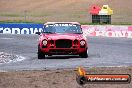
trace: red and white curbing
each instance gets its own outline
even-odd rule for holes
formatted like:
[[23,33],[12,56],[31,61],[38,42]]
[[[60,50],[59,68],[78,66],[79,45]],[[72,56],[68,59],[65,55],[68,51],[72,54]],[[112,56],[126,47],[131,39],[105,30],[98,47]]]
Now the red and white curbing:
[[114,25],[83,25],[81,26],[83,30],[85,36],[97,36],[112,37],[121,37],[132,38],[132,26],[120,26],[116,25],[118,26]]

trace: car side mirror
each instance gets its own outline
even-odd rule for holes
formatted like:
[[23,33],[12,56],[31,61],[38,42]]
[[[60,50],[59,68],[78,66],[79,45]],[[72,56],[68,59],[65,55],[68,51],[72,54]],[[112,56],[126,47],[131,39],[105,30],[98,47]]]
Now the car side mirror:
[[34,33],[40,35],[40,32],[39,32]]

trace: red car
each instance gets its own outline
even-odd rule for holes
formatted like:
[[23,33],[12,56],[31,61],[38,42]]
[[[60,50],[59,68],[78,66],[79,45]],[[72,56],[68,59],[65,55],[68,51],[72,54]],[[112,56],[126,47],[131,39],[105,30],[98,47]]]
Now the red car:
[[36,32],[36,34],[38,34],[40,36],[38,46],[38,59],[42,59],[45,58],[45,55],[50,55],[48,56],[55,55],[78,55],[83,58],[87,58],[88,56],[88,51],[87,53],[88,49],[86,36],[85,38],[83,35],[83,31],[82,33],[81,25],[77,22],[49,22],[45,23],[43,28],[43,32],[39,33],[41,32]]

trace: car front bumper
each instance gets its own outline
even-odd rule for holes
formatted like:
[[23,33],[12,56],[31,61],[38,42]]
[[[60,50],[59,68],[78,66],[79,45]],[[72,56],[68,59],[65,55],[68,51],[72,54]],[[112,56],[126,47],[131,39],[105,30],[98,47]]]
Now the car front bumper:
[[75,48],[77,49],[73,48],[52,48],[46,49],[42,48],[41,51],[45,53],[46,55],[50,54],[57,55],[76,55],[84,52],[88,49],[86,48]]

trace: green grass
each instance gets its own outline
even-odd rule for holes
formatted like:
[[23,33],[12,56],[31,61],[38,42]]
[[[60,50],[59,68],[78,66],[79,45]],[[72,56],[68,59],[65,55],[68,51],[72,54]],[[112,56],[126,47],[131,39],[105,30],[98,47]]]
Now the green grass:
[[21,17],[19,16],[24,17],[22,15],[9,13],[1,13],[0,16],[9,17]]
[[19,20],[12,20],[14,21],[10,20],[3,20],[5,21],[0,21],[0,23],[38,23],[36,22],[27,21]]
[[[92,23],[84,22],[80,22],[81,25],[132,25],[132,22],[125,22],[127,23],[123,22],[118,22],[110,24],[106,24]],[[40,21],[32,21],[18,20],[3,20],[5,21],[0,21],[0,23],[44,23],[46,22]]]

